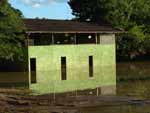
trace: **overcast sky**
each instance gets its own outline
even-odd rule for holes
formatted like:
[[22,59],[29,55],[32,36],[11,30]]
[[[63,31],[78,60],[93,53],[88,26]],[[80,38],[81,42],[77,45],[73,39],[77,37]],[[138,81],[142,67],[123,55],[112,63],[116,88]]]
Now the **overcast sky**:
[[34,18],[38,17],[41,18],[58,19],[71,19],[73,17],[71,13],[71,10],[68,4],[67,5],[67,0],[9,0],[9,1],[13,7],[17,8],[17,9],[21,10],[26,18]]

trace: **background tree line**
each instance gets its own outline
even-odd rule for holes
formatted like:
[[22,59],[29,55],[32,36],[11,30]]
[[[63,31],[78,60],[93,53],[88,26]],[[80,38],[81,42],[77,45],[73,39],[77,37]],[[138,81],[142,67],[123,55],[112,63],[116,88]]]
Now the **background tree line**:
[[22,71],[27,70],[27,64],[26,55],[27,57],[26,51],[27,51],[25,47],[24,40],[25,42],[25,28],[24,24],[22,20],[23,16],[21,12],[18,10],[14,8],[9,4],[7,0],[0,0],[0,73],[1,71],[3,72],[8,71],[6,72],[13,71]]
[[23,15],[22,14],[20,11],[14,8],[9,4],[7,0],[0,0],[0,59],[12,60],[12,61],[16,59],[21,60],[23,60],[24,42],[25,36],[24,34],[25,28],[24,24],[22,20]]
[[139,56],[146,55],[150,55],[150,0],[71,0],[68,2],[72,10],[72,14],[75,15],[75,19],[79,21],[85,21],[95,23],[101,25],[106,24],[111,25],[116,28],[121,28],[128,32],[128,33],[120,35],[117,39],[117,58],[120,59],[133,59]]

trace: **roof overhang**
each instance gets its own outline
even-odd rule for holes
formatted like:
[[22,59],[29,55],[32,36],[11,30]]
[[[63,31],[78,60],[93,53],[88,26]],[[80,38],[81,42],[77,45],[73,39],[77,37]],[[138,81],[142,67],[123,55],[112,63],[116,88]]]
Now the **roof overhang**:
[[69,34],[74,33],[93,33],[97,34],[95,33],[104,34],[114,34],[127,33],[124,31],[26,31],[27,34],[38,33],[42,34],[43,32],[43,34],[46,33],[56,34],[67,33],[71,33]]

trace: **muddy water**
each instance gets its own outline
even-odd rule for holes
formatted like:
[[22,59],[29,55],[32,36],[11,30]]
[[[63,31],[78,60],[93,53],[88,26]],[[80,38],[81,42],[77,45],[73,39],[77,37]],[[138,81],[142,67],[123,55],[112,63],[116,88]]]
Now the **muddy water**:
[[[147,61],[143,62],[131,62],[117,63],[117,95],[120,96],[126,96],[135,97],[141,99],[150,100],[150,61]],[[83,108],[81,109],[82,113],[150,113],[150,105],[147,105],[139,103],[138,105],[138,103],[135,105],[129,105],[111,106],[95,107],[87,108]]]
[[[146,61],[144,62],[127,62],[117,63],[117,95],[120,96],[125,96],[136,97],[140,99],[143,99],[150,100],[150,61]],[[140,104],[136,103],[136,105],[122,105],[118,106],[114,105],[108,106],[107,105],[103,106],[91,107],[86,108],[82,108],[80,109],[81,113],[150,113],[150,105],[143,104],[139,103]],[[17,72],[10,73],[6,73],[0,72],[0,86],[9,86],[11,83],[11,87],[15,87],[17,85],[21,86],[26,83],[27,79],[28,81],[27,74],[25,73],[19,73],[21,72],[15,73]],[[17,83],[14,82],[18,81],[17,82]],[[13,82],[13,86],[12,84]]]
[[81,113],[150,113],[150,105],[139,105],[135,106],[129,105],[126,105],[122,106],[108,106],[91,108],[81,109]]
[[150,61],[144,62],[134,62],[118,63],[117,66],[117,95],[126,95],[142,98],[150,99]]

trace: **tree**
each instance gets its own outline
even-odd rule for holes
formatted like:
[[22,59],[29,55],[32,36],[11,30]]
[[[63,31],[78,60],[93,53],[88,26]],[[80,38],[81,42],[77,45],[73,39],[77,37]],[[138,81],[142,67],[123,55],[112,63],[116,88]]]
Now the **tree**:
[[135,25],[145,25],[150,24],[149,20],[150,18],[150,0],[71,0],[68,2],[72,10],[72,14],[80,21],[88,21],[101,24],[100,22],[104,22],[109,23],[115,26],[122,27],[120,28],[128,29]]
[[7,59],[15,60],[13,59],[16,58],[21,58],[23,55],[23,49],[24,39],[25,37],[23,33],[25,29],[22,19],[22,14],[19,10],[15,9],[9,4],[7,0],[1,0],[0,3],[0,58]]
[[80,21],[87,21],[97,23],[103,23],[103,21],[107,20],[104,17],[108,12],[110,8],[109,3],[112,1],[110,0],[71,0],[68,2],[73,11],[72,14],[75,15],[76,19],[78,19]]
[[[140,45],[143,44],[144,44],[145,38],[147,41],[147,37],[150,33],[150,7],[150,0],[71,0],[68,2],[73,12],[71,13],[80,21],[87,21],[99,24],[110,24],[117,28],[122,28],[127,31],[128,31],[128,33],[120,36],[122,38],[118,38],[117,49],[118,55],[130,57],[131,54],[134,53],[139,52],[143,53],[143,51],[145,51],[143,46]],[[127,43],[126,44],[126,45],[123,44]]]
[[[148,0],[119,0],[121,1],[116,1],[114,5],[116,7],[111,9],[106,17],[107,21],[110,21],[112,25],[123,28],[127,31],[128,31],[128,34],[123,35],[121,39],[120,38],[117,44],[118,45],[117,54],[119,55],[126,56],[129,58],[134,58],[139,55],[145,54],[148,48],[146,47],[145,42],[148,39],[147,34],[149,34],[150,29],[150,25],[148,20],[150,20],[150,13],[149,15],[150,9],[150,5],[149,7],[150,1]],[[126,45],[125,42],[124,42],[126,39]]]

